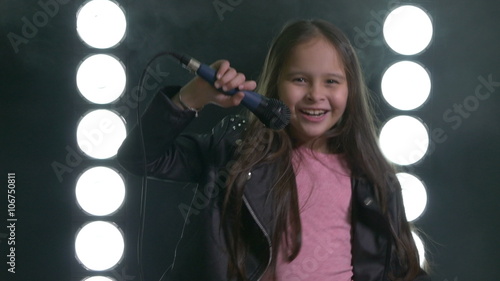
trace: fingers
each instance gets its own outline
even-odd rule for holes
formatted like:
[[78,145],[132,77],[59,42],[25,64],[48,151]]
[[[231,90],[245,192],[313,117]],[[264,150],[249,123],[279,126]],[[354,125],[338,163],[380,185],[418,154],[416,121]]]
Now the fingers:
[[230,64],[229,61],[225,60],[219,60],[215,62],[210,66],[213,67],[215,69],[217,69],[217,79],[220,79],[226,71],[230,68]]
[[214,62],[211,66],[212,68],[217,69],[216,75],[217,79],[214,83],[215,88],[219,89],[226,92],[236,88],[239,91],[233,95],[225,95],[221,93],[214,96],[213,97],[212,103],[218,104],[220,106],[225,107],[229,107],[236,106],[240,104],[245,95],[242,91],[253,91],[256,87],[256,82],[252,80],[247,81],[245,75],[242,73],[238,72],[235,68],[231,67],[229,61],[225,60],[221,60]]
[[245,95],[243,92],[239,92],[234,95],[230,97],[230,100],[231,106],[238,106],[241,102]]
[[253,91],[256,87],[256,82],[252,80],[248,80],[250,81],[246,81],[238,86],[238,88],[239,92],[232,96],[232,102],[236,103],[235,104],[235,105],[239,105],[241,101],[245,96],[245,93],[242,91]]
[[217,79],[214,83],[214,86],[218,89],[222,89],[222,91],[228,91],[236,88],[242,90],[253,90],[252,85],[256,85],[255,82],[247,83],[246,78],[244,74],[236,71],[236,69],[232,68],[227,60],[216,61],[212,66],[214,67],[218,67],[217,74]]
[[253,80],[248,80],[238,86],[238,89],[244,91],[242,90],[254,91],[257,85],[255,81]]
[[246,78],[244,74],[236,72],[237,71],[233,68],[229,68],[215,83],[216,88],[220,88],[224,91],[227,91],[236,88],[241,84],[244,83]]

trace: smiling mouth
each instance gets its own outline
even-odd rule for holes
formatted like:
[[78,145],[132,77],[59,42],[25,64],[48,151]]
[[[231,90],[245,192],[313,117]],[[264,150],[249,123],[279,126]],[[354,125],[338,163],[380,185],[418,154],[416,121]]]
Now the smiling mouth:
[[329,111],[325,110],[300,110],[300,112],[309,116],[314,116],[316,117],[324,115]]

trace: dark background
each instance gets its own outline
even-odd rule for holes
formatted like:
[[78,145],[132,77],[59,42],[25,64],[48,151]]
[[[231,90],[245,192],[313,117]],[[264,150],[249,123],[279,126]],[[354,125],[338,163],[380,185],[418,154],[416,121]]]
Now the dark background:
[[[208,63],[220,58],[229,59],[233,65],[253,79],[257,77],[270,41],[286,21],[299,18],[323,18],[336,24],[346,32],[358,50],[369,86],[378,102],[378,113],[382,122],[392,115],[409,114],[421,118],[430,130],[439,129],[444,131],[443,141],[435,142],[430,153],[418,164],[408,168],[425,182],[429,200],[426,212],[415,224],[424,232],[434,280],[466,280],[497,281],[500,274],[499,209],[500,113],[500,35],[500,3],[495,1],[381,1],[341,0],[319,1],[207,0],[119,1],[127,15],[128,31],[123,43],[114,49],[101,51],[86,47],[78,37],[75,27],[75,15],[83,1],[59,0],[57,12],[25,43],[19,45],[17,52],[7,37],[9,33],[21,34],[25,19],[31,21],[36,13],[43,10],[37,1],[1,0],[0,5],[0,175],[3,179],[0,190],[0,280],[79,280],[87,274],[74,258],[74,240],[76,231],[84,222],[95,219],[84,215],[75,202],[74,190],[76,179],[84,169],[97,164],[117,167],[115,160],[93,161],[80,154],[83,160],[58,178],[52,167],[55,163],[66,164],[71,150],[78,151],[75,136],[78,119],[90,109],[109,108],[117,110],[125,116],[129,130],[135,123],[136,107],[134,103],[126,103],[130,90],[116,104],[100,106],[88,104],[79,94],[75,82],[76,68],[81,60],[89,54],[111,52],[120,58],[127,68],[129,90],[135,86],[148,60],[161,51],[174,50],[186,53]],[[427,10],[433,18],[434,32],[433,42],[424,53],[409,58],[419,61],[430,71],[433,83],[431,96],[424,106],[408,113],[392,111],[380,96],[380,81],[383,70],[396,61],[404,58],[393,53],[384,43],[378,18],[397,4],[415,3]],[[177,205],[191,200],[193,186],[149,182],[144,251],[145,269],[150,280],[157,280],[172,258],[174,244],[179,234],[182,218]],[[119,266],[106,274],[119,280],[137,280],[136,239],[139,213],[140,179],[122,171],[127,181],[127,196],[125,205],[115,216],[102,218],[116,221],[124,231],[126,242],[125,258]],[[16,274],[7,274],[7,221],[7,176],[8,172],[16,172]],[[479,77],[495,81],[490,89],[491,95],[465,114],[452,113],[453,121],[444,118],[445,113],[471,101],[480,82]],[[162,84],[184,84],[191,76],[170,60],[161,58],[151,66],[169,74]],[[193,130],[207,129],[229,111],[209,108],[193,126]],[[231,9],[218,13],[213,2],[232,4]],[[152,96],[152,92],[141,101],[141,110]]]

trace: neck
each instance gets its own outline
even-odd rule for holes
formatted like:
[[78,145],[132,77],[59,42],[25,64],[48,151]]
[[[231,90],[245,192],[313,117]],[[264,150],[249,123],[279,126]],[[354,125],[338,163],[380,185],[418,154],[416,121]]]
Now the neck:
[[327,142],[326,138],[322,137],[318,137],[320,138],[317,138],[305,141],[300,141],[298,142],[298,146],[300,146],[308,148],[312,150],[313,151],[327,154],[330,153],[328,149]]

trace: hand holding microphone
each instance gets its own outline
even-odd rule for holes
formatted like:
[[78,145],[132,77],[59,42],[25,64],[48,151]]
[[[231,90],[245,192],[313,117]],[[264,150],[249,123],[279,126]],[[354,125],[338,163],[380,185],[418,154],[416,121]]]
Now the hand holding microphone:
[[[199,105],[199,108],[208,103],[213,102],[223,106],[235,106],[241,103],[256,115],[263,124],[267,127],[276,130],[282,129],[289,123],[290,115],[290,110],[285,104],[278,100],[265,97],[252,91],[256,86],[255,81],[246,81],[244,75],[231,68],[228,61],[219,61],[214,64],[214,67],[219,66],[218,71],[189,57],[171,54],[179,60],[184,67],[191,71],[196,73],[199,77],[208,82],[220,92],[225,95],[207,95],[192,97],[192,101],[191,106]],[[200,85],[193,85],[199,83],[196,78],[182,89],[188,93],[190,88],[200,88]],[[208,91],[213,91],[213,89],[205,89]]]
[[[237,72],[234,68],[230,67],[229,61],[224,60],[219,60],[210,65],[210,67],[217,70],[215,75],[217,79],[212,83],[208,82],[203,78],[198,76],[192,80],[181,89],[182,100],[188,105],[194,108],[200,108],[207,104],[212,103],[225,108],[229,107],[238,106],[245,95],[242,91],[246,90],[250,91],[256,89],[256,82],[252,80],[246,81],[245,75]],[[228,89],[237,89],[238,92],[233,95],[224,94],[223,91]]]

